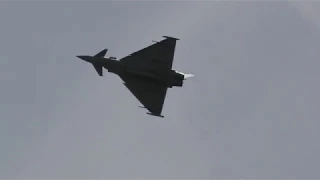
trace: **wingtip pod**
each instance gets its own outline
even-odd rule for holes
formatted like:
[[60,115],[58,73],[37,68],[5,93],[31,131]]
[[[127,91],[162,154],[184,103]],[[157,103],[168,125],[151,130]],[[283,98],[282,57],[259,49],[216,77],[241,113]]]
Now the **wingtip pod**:
[[164,118],[164,116],[159,114],[156,114],[148,112],[146,114],[153,116],[160,117],[160,118]]
[[180,40],[181,39],[169,36],[161,36],[168,39]]

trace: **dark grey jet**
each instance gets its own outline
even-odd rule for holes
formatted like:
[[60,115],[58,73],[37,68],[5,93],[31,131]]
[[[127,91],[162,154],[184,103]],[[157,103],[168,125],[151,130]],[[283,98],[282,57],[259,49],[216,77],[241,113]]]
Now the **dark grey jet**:
[[108,72],[116,74],[124,81],[124,84],[131,92],[144,106],[149,112],[147,114],[161,117],[165,117],[161,114],[162,112],[163,106],[167,91],[167,88],[171,88],[175,86],[182,87],[184,80],[195,75],[190,74],[186,74],[173,70],[172,67],[174,57],[176,42],[178,39],[173,37],[163,36],[165,39],[133,53],[119,60],[114,57],[105,58],[108,49],[105,49],[93,56],[76,56],[79,58],[92,64],[95,69],[100,76],[103,76],[103,67],[108,70]]

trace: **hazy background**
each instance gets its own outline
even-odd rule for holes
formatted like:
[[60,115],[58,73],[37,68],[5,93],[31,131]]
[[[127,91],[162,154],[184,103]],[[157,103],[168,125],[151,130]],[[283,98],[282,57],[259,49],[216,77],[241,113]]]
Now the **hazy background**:
[[[8,2],[2,1],[0,5],[0,153],[0,178],[84,179],[89,178],[313,178],[320,178],[319,112],[320,102],[319,68],[320,62],[320,3],[314,2],[171,2],[167,1],[113,2]],[[95,54],[105,48],[109,49],[107,56],[123,57],[152,43],[152,40],[161,40],[162,34],[181,38],[177,45],[173,68],[183,72],[196,74],[195,78],[186,81],[183,88],[169,89],[163,112],[165,119],[149,116],[144,109],[138,108],[139,103],[118,77],[105,71],[105,77],[99,77],[92,66],[74,57],[78,55]]]

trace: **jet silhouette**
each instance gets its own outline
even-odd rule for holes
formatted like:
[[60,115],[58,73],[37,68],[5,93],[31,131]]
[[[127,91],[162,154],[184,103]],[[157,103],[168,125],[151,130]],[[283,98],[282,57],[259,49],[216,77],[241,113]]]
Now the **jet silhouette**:
[[175,51],[177,38],[167,36],[163,36],[165,39],[146,47],[118,60],[114,57],[105,58],[108,49],[105,49],[93,56],[86,55],[76,56],[79,58],[92,64],[99,76],[103,76],[103,67],[111,73],[117,74],[122,79],[124,84],[131,92],[149,112],[147,114],[164,118],[162,111],[168,88],[177,87],[182,87],[185,80],[195,75],[191,74],[185,74],[172,69],[172,67]]

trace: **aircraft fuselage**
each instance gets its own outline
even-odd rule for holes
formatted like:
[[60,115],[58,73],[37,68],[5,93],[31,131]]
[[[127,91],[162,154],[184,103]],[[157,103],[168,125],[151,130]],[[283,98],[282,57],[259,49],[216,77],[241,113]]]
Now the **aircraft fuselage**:
[[109,49],[104,49],[92,56],[85,55],[76,56],[79,58],[87,62],[91,63],[99,76],[103,76],[103,69],[107,69],[109,73],[117,74],[123,81],[123,83],[126,87],[140,102],[149,112],[147,114],[163,118],[162,111],[168,88],[177,87],[182,87],[185,80],[195,75],[191,74],[186,74],[172,69],[176,44],[177,38],[166,36],[162,36],[166,39],[157,42],[144,48],[134,52],[118,60],[114,57],[104,57]]
[[89,61],[99,64],[110,72],[119,75],[127,75],[132,77],[133,76],[137,78],[143,79],[146,81],[153,81],[171,88],[175,86],[180,87],[182,87],[184,78],[184,75],[173,70],[161,69],[161,68],[154,70],[154,68],[140,68],[132,67],[123,63],[120,61],[107,58],[105,58],[87,57],[90,59]]

